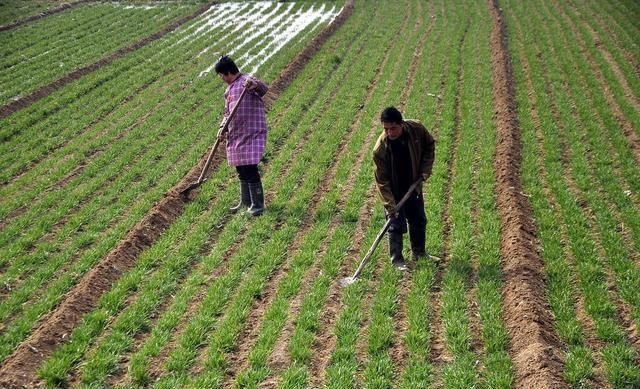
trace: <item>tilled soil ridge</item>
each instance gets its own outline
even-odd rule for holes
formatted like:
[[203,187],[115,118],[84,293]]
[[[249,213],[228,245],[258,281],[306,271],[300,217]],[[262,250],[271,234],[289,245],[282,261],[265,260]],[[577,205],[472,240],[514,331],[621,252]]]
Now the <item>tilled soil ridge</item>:
[[[194,189],[185,196],[179,193],[197,179],[205,162],[206,154],[195,167],[155,205],[140,223],[135,226],[112,252],[83,278],[79,284],[70,291],[55,311],[49,315],[27,340],[22,343],[0,368],[0,387],[5,388],[33,387],[38,385],[37,369],[68,336],[84,315],[94,309],[99,299],[113,284],[123,274],[134,266],[141,252],[152,245],[183,212],[186,205],[197,193]],[[297,55],[271,85],[267,103],[273,103],[319,49],[339,28],[353,12],[354,0],[349,0],[339,15]],[[218,153],[211,164],[211,170],[215,169],[223,160],[225,156]],[[198,11],[202,13],[212,6],[210,2]],[[193,19],[198,14],[193,14],[187,18]]]
[[537,229],[532,219],[532,210],[527,198],[522,192],[522,184],[519,177],[522,158],[520,133],[515,100],[515,83],[507,45],[506,26],[497,0],[488,0],[488,6],[495,24],[490,39],[492,54],[493,82],[493,93],[498,142],[494,162],[496,181],[496,195],[501,225],[501,251],[504,282],[503,291],[503,316],[510,338],[510,350],[516,373],[515,386],[530,388],[566,388],[563,378],[563,361],[560,342],[553,330],[553,318],[546,299],[543,263],[537,248]]
[[18,111],[23,109],[40,100],[46,97],[70,83],[79,79],[84,76],[112,63],[114,61],[159,39],[178,28],[189,21],[201,15],[213,6],[218,1],[210,1],[193,13],[178,20],[159,31],[113,53],[101,59],[94,63],[78,69],[48,84],[41,87],[35,91],[10,103],[0,107],[0,119],[5,118]]

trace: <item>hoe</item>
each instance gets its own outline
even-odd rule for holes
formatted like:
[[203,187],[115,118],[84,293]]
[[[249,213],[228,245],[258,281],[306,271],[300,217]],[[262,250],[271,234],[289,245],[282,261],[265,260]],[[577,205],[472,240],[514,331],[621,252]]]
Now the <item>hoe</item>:
[[230,122],[233,118],[239,106],[247,91],[246,86],[242,91],[239,97],[237,102],[234,106],[229,115],[225,120],[221,126],[216,136],[216,140],[209,154],[205,164],[199,177],[197,181],[192,183],[180,192],[180,195],[186,198],[190,191],[200,186],[206,179],[204,178],[211,164],[213,158],[218,148],[224,134],[228,131],[228,127]]
[[[383,227],[378,234],[369,250],[363,259],[355,272],[352,277],[347,277],[340,280],[339,282],[342,287],[346,287],[352,284],[357,281],[360,274],[365,265],[368,261],[374,252],[382,238],[390,226],[391,221],[390,217],[386,222]],[[422,182],[422,179],[419,179],[411,185],[407,192],[394,209],[394,213],[399,211],[418,185]],[[430,256],[430,257],[438,261],[439,257]]]

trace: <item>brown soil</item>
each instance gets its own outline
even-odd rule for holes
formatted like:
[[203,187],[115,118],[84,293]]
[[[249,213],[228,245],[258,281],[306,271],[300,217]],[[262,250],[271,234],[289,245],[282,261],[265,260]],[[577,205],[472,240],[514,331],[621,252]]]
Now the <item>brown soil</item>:
[[[562,7],[556,3],[555,6],[558,12],[571,27],[573,33],[581,47],[586,59],[590,66],[592,71],[601,87],[608,104],[628,141],[631,150],[637,162],[640,163],[640,138],[633,125],[624,114],[621,108],[610,89],[609,84],[605,81],[603,73],[587,48],[586,43],[580,34],[572,20],[565,14],[561,11]],[[634,107],[636,111],[640,111],[640,103],[636,97],[618,65],[610,54],[602,44],[599,37],[594,29],[587,22],[585,24],[598,49],[610,66],[623,89],[628,102]],[[574,11],[580,16],[580,11],[574,6]]]
[[[450,179],[446,185],[444,198],[446,199],[442,219],[444,223],[442,235],[443,247],[442,260],[437,263],[433,286],[431,290],[430,306],[432,310],[430,314],[430,334],[429,361],[434,367],[436,371],[442,370],[443,365],[451,362],[453,358],[447,349],[441,314],[442,306],[442,294],[441,290],[444,271],[448,266],[450,259],[451,233],[452,223],[450,215],[450,210],[452,206],[452,199],[451,192],[453,183]],[[454,116],[452,131],[454,131],[452,144],[449,151],[449,157],[446,177],[454,177],[457,168],[455,159],[460,141],[460,124],[461,120],[460,103],[460,88],[462,84],[462,63],[456,70],[456,82],[454,106],[455,118]],[[467,35],[468,29],[468,24],[458,46],[458,51],[461,52]],[[443,384],[440,382],[436,382],[436,386]]]
[[41,19],[48,16],[62,12],[66,10],[77,6],[84,3],[88,3],[96,0],[80,0],[74,2],[62,4],[61,6],[49,9],[36,15],[31,16],[21,20],[16,21],[12,23],[0,26],[0,31],[5,31],[10,30],[25,24],[31,22]]
[[[394,319],[395,326],[394,339],[389,351],[390,357],[398,372],[403,371],[406,367],[406,361],[408,357],[408,353],[404,341],[404,337],[409,328],[407,316],[407,297],[410,291],[412,283],[412,272],[405,272],[398,286],[398,296],[399,306]],[[406,106],[409,97],[414,88],[414,84],[417,71],[417,67],[422,57],[427,38],[431,36],[431,32],[434,24],[434,15],[433,4],[430,2],[430,9],[428,15],[428,21],[429,25],[423,33],[414,52],[405,87],[400,98],[399,108],[402,112]],[[420,19],[416,26],[419,30],[424,21],[424,19]],[[421,2],[417,14],[423,15],[422,6]],[[413,266],[415,264],[409,263]]]
[[[331,354],[337,344],[337,339],[331,330],[335,325],[337,319],[342,307],[342,296],[344,289],[338,282],[334,282],[330,288],[326,300],[326,304],[324,308],[317,335],[313,345],[313,357],[309,366],[311,381],[311,385],[315,387],[322,387],[321,383],[325,380],[326,369],[329,364]],[[348,254],[348,260],[344,261],[338,274],[339,279],[351,276],[357,264],[358,256],[364,239],[365,229],[373,213],[374,202],[377,200],[374,194],[372,185],[371,190],[367,191],[367,197],[360,211],[357,224],[352,241],[353,242]]]
[[[471,273],[467,284],[469,288],[466,294],[466,299],[468,308],[467,313],[469,319],[469,323],[471,338],[470,351],[478,356],[478,369],[482,375],[483,367],[482,362],[486,356],[484,352],[485,348],[484,341],[482,335],[482,324],[480,318],[478,299],[478,289],[480,261],[477,251],[475,249],[471,257]],[[473,236],[479,236],[480,232],[478,226],[479,222],[478,197],[478,168],[479,162],[478,158],[480,154],[477,150],[475,152],[476,158],[474,158],[472,171],[475,173],[471,192],[473,196],[471,214],[471,223],[473,227]]]
[[532,219],[532,211],[527,198],[523,194],[520,179],[520,167],[522,162],[520,133],[515,100],[515,83],[508,48],[506,26],[497,0],[488,0],[488,6],[494,22],[491,38],[493,78],[493,92],[498,141],[494,163],[496,178],[496,194],[501,226],[501,252],[503,268],[503,318],[510,337],[509,351],[514,363],[516,387],[539,388],[562,388],[567,386],[563,379],[564,362],[560,343],[553,329],[553,319],[544,293],[545,287],[543,263],[538,252],[537,229]]
[[68,84],[79,79],[84,76],[112,63],[112,62],[161,38],[165,35],[175,30],[187,22],[199,16],[209,9],[217,1],[212,1],[202,6],[195,12],[167,26],[161,30],[130,45],[120,49],[94,63],[78,69],[48,84],[41,87],[35,91],[10,103],[0,107],[0,119],[5,118],[18,111],[23,109],[53,93]]
[[[612,301],[617,308],[615,319],[617,323],[621,326],[626,333],[631,345],[638,351],[640,351],[640,336],[631,314],[631,309],[627,303],[620,298],[616,285],[615,276],[610,268],[603,264],[603,271],[606,276],[608,288]],[[551,12],[557,12],[570,26],[572,30],[583,50],[592,70],[600,82],[605,92],[610,93],[599,69],[586,48],[586,44],[579,34],[576,27],[565,13],[563,13],[558,3],[554,2],[556,9]],[[590,231],[598,230],[593,221],[597,219],[577,184],[573,179],[571,174],[566,177],[569,190],[582,206],[583,211],[590,224]],[[601,258],[607,258],[607,254],[604,248],[597,232],[593,232],[593,240]],[[609,204],[609,210],[617,220],[621,220],[621,216],[614,206]],[[634,247],[630,237],[625,235],[623,230],[621,234],[629,247]],[[602,188],[598,187],[595,189],[602,199],[607,197]],[[581,139],[584,143],[588,143],[587,137],[587,133],[581,133]],[[591,155],[587,154],[587,159],[590,166],[594,165]],[[553,109],[554,115],[557,121],[559,121],[559,115],[556,109]],[[611,94],[607,100],[611,104],[617,105],[613,100]],[[568,90],[568,84],[564,86],[566,95],[572,94]],[[568,159],[570,155],[568,149],[563,152]],[[572,112],[576,118],[579,116],[575,109]],[[616,176],[620,179],[621,176],[616,169]],[[599,116],[600,126],[604,126]],[[566,166],[567,170],[571,170],[570,166]]]
[[305,237],[313,226],[312,222],[315,217],[321,198],[329,191],[337,172],[337,161],[341,160],[353,135],[355,126],[350,126],[349,132],[341,141],[336,156],[332,161],[332,165],[319,185],[319,189],[315,191],[313,198],[309,203],[312,205],[293,240],[293,244],[288,250],[287,260],[272,276],[265,287],[265,291],[261,299],[256,300],[249,316],[242,334],[238,337],[240,341],[235,352],[229,355],[227,385],[231,386],[231,380],[241,371],[249,367],[248,362],[248,356],[257,341],[264,315],[273,302],[278,286],[287,274],[291,262],[296,256]]
[[[585,309],[583,295],[578,293],[575,309],[576,311],[576,316],[585,334],[585,344],[592,350],[596,351],[602,349],[604,345],[597,338],[595,334],[595,324]],[[537,144],[542,145],[544,136],[541,131],[541,124],[538,112],[538,104],[529,70],[530,66],[526,57],[521,50],[520,56],[526,77],[526,85],[532,105],[531,115],[535,127]],[[602,388],[608,388],[603,370],[603,362],[600,357],[598,352],[593,353],[594,361],[594,376],[591,381],[589,387]],[[540,172],[540,180],[546,197],[550,203],[552,209],[559,209],[559,205],[556,200],[549,186],[545,172]],[[566,228],[562,228],[561,233],[561,239],[564,246],[568,245],[568,240]],[[567,261],[573,267],[575,267],[575,258],[571,252],[565,251],[567,257]],[[555,117],[558,118],[555,102],[551,98],[550,103]],[[539,148],[540,160],[544,160],[545,151]],[[550,91],[546,91],[548,96],[552,96]],[[575,278],[571,284],[576,284]]]
[[[141,252],[152,245],[160,236],[183,211],[187,203],[197,195],[197,190],[192,190],[183,195],[179,194],[192,183],[196,181],[204,165],[205,155],[195,167],[175,186],[165,196],[127,235],[125,239],[99,264],[90,271],[73,290],[68,293],[56,310],[46,317],[28,339],[21,344],[5,361],[0,368],[0,386],[9,388],[18,387],[29,387],[37,385],[36,370],[41,364],[64,340],[85,314],[93,309],[104,292],[108,290],[119,277],[133,266]],[[280,95],[331,35],[343,24],[353,11],[354,1],[350,0],[336,19],[319,34],[287,67],[273,83],[267,96],[269,106]],[[161,37],[210,8],[212,4],[207,4],[194,13],[167,27],[161,31],[98,62],[98,66],[75,76],[68,75],[70,81],[109,63],[116,59],[116,54],[123,55]],[[210,170],[215,169],[225,157],[219,153],[214,158]],[[53,89],[38,98],[41,98],[52,92]]]

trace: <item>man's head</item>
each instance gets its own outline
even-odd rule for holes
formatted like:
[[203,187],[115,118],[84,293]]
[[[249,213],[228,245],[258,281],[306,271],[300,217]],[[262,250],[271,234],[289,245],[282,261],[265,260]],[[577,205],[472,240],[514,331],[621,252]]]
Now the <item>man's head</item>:
[[399,110],[394,107],[387,107],[381,112],[380,120],[383,125],[385,132],[390,139],[394,140],[402,135],[402,126],[403,120],[402,115]]
[[232,59],[227,56],[222,56],[215,65],[214,69],[219,76],[228,84],[234,81],[237,77],[239,73],[239,69],[238,68]]

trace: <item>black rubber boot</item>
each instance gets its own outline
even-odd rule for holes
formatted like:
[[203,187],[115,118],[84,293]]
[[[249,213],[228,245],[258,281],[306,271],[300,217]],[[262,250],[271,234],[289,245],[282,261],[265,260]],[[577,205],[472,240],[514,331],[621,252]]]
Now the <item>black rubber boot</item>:
[[233,212],[237,212],[243,208],[247,208],[251,206],[251,199],[249,189],[249,183],[246,181],[240,180],[240,199],[239,203],[235,206],[229,209]]
[[406,269],[406,264],[404,258],[402,254],[403,244],[403,235],[400,233],[388,233],[389,241],[389,245],[390,257],[392,265],[397,268],[402,270]]
[[247,212],[253,216],[257,216],[261,215],[264,211],[264,195],[261,181],[256,183],[249,183],[249,190],[251,201],[251,206]]
[[427,253],[425,249],[425,234],[426,226],[421,226],[409,225],[409,234],[410,238],[412,255],[412,259],[415,260],[427,257]]

